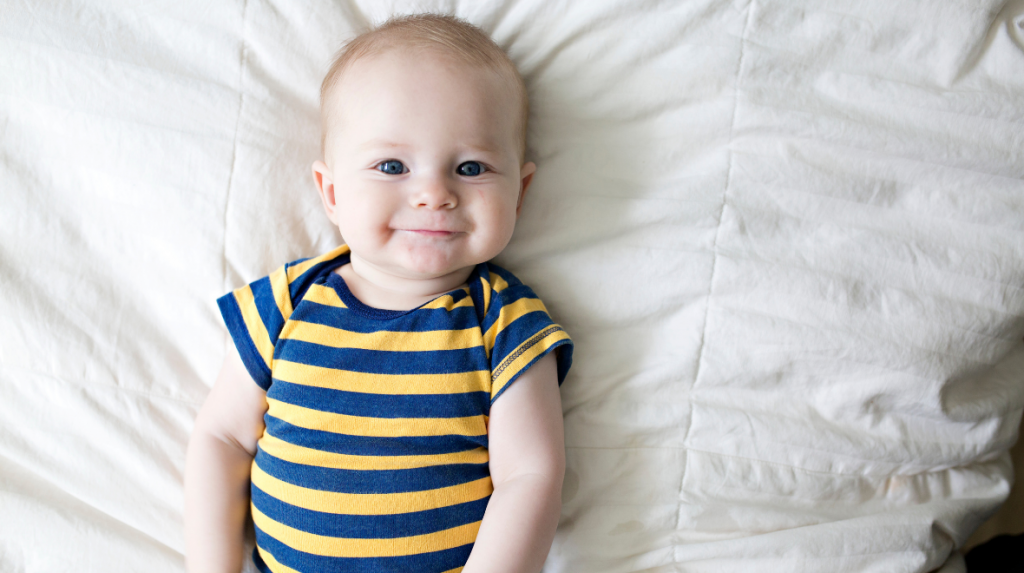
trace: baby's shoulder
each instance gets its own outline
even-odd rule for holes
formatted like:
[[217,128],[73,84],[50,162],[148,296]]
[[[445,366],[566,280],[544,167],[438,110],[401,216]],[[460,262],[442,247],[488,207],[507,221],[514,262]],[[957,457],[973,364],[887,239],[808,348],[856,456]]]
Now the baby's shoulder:
[[271,281],[279,284],[281,289],[286,287],[292,306],[296,305],[302,300],[313,285],[326,283],[327,279],[335,269],[347,263],[350,257],[350,252],[347,245],[342,245],[323,254],[313,257],[302,258],[286,263],[269,276]]
[[504,268],[492,262],[488,262],[483,265],[485,272],[481,272],[481,277],[487,288],[496,293],[499,293],[511,289],[510,292],[522,288],[529,289],[516,275]]
[[524,312],[539,311],[546,314],[547,310],[543,303],[533,289],[508,270],[496,264],[489,262],[484,265],[484,272],[480,273],[479,285],[471,285],[471,290],[475,288],[479,290],[479,294],[473,293],[479,303],[484,328],[488,329],[499,316],[512,317]]

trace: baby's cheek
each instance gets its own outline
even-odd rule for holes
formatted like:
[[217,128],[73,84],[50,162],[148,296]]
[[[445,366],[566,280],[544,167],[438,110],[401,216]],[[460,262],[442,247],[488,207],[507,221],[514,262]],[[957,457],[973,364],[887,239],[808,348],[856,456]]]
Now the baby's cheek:
[[490,237],[491,249],[495,253],[491,256],[495,256],[507,246],[512,237],[515,226],[515,217],[513,212],[511,216],[506,215],[496,221]]

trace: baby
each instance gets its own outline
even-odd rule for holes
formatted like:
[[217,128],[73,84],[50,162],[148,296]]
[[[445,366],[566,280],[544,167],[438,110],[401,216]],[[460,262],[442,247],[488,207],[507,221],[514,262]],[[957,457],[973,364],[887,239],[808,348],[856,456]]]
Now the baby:
[[527,108],[526,89],[510,58],[479,29],[449,16],[423,15],[395,19],[352,40],[338,56],[321,86],[322,160],[313,163],[313,176],[328,217],[340,230],[346,244],[318,257],[296,261],[217,300],[234,345],[198,417],[188,450],[185,485],[186,546],[188,571],[239,571],[249,508],[257,536],[253,560],[261,571],[535,573],[541,569],[557,525],[564,468],[563,429],[558,388],[571,364],[572,343],[532,291],[507,271],[488,262],[508,244],[536,166],[524,161]]

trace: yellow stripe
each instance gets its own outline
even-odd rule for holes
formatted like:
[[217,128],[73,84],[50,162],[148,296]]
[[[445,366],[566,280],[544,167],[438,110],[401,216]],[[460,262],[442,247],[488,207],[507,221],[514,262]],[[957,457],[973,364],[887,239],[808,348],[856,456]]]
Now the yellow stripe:
[[286,322],[291,315],[293,309],[290,295],[289,286],[285,272],[285,267],[282,266],[269,275],[269,280],[275,300],[282,317]]
[[254,296],[250,287],[246,286],[234,291],[234,295],[250,337],[269,370],[274,349],[267,330],[260,316],[254,300]]
[[344,244],[326,253],[288,268],[287,276],[289,284],[293,282],[310,268],[321,262],[333,259],[346,254],[349,250],[348,246]]
[[271,456],[293,463],[336,469],[357,470],[388,470],[409,469],[456,464],[483,464],[489,461],[488,449],[482,447],[471,450],[446,454],[397,456],[372,456],[348,455],[322,451],[292,444],[265,433],[259,442],[260,448]]
[[485,348],[489,350],[493,350],[497,334],[517,319],[526,314],[531,312],[538,311],[547,312],[546,308],[541,300],[537,298],[521,298],[510,304],[503,306],[497,319],[491,326],[485,334],[484,339]]
[[378,437],[459,435],[464,436],[479,436],[487,433],[484,415],[457,418],[382,418],[353,416],[320,411],[290,404],[272,399],[268,399],[268,415],[302,428],[357,436]]
[[[472,298],[468,296],[463,298],[457,303],[454,302],[454,297],[449,294],[440,297],[423,306],[422,309],[438,309],[443,308],[450,311],[455,308],[473,306]],[[467,286],[467,288],[462,289],[468,294],[469,290]]]
[[298,571],[288,567],[280,563],[265,549],[257,546],[257,549],[261,557],[268,567],[273,573],[301,573]]
[[464,567],[459,567],[457,568],[451,569],[442,573],[458,573],[462,571],[463,571]]
[[423,375],[412,374],[408,375],[362,373],[302,364],[283,360],[275,360],[274,365],[274,377],[289,383],[354,392],[394,395],[435,394],[450,394],[481,391],[489,391],[491,372],[486,370],[447,374]]
[[265,515],[256,508],[252,506],[252,514],[254,522],[261,530],[293,549],[316,555],[331,557],[372,557],[412,555],[445,550],[475,542],[480,525],[480,521],[428,534],[388,539],[338,538],[308,533],[277,522]]
[[481,276],[480,280],[482,284],[483,310],[483,314],[485,317],[489,309],[491,300],[492,292],[491,284],[488,280]]
[[337,514],[362,515],[383,515],[424,511],[484,499],[493,492],[490,476],[466,483],[432,490],[384,494],[356,494],[320,491],[289,484],[267,474],[254,462],[251,471],[251,480],[254,485],[274,498],[302,508]]
[[380,331],[368,333],[354,332],[320,324],[296,321],[288,331],[287,338],[337,348],[349,348],[369,350],[428,351],[467,349],[481,346],[483,342],[477,329],[445,330],[418,332]]
[[489,279],[493,290],[496,293],[500,292],[509,286],[507,282],[498,274],[489,272]]
[[308,288],[303,300],[315,302],[323,305],[341,308],[347,308],[333,288],[324,285],[314,284]]
[[491,395],[493,399],[510,380],[533,360],[542,354],[554,344],[562,340],[570,339],[568,334],[558,326],[558,329],[543,336],[538,340],[536,336],[523,343],[513,352],[508,355],[515,358],[508,359],[496,368],[495,378],[492,384]]

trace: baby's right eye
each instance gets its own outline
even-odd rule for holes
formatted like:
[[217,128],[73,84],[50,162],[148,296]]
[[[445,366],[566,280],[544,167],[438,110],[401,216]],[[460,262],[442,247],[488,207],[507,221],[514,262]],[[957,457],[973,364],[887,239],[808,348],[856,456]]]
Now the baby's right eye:
[[405,173],[407,170],[402,162],[395,160],[388,160],[381,163],[377,166],[378,170],[386,174],[395,175]]

